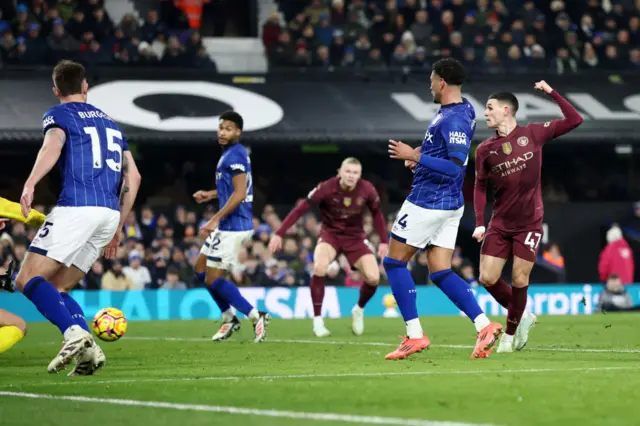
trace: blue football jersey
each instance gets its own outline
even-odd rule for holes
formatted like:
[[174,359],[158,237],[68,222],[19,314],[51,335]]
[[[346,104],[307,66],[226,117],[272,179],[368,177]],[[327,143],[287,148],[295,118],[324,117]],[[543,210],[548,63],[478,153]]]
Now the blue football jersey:
[[247,177],[247,191],[245,200],[232,212],[222,220],[219,225],[219,230],[232,231],[245,231],[253,229],[252,215],[253,187],[250,157],[245,147],[239,143],[235,143],[225,148],[216,168],[216,184],[220,206],[224,206],[232,194],[234,190],[232,179],[239,174],[246,173]]
[[62,187],[57,206],[95,206],[119,210],[119,193],[121,181],[121,171],[123,152],[128,150],[128,144],[118,125],[103,112],[94,106],[87,103],[77,102],[69,102],[52,107],[43,115],[43,134],[53,127],[61,128],[66,133],[66,140],[58,163],[62,177]]
[[473,107],[465,97],[462,103],[444,105],[440,108],[427,129],[421,149],[421,153],[434,157],[444,159],[457,159],[463,163],[462,171],[454,179],[436,172],[420,164],[416,167],[411,190],[407,200],[414,204],[427,209],[444,210],[456,210],[464,205],[462,189],[471,143],[476,128],[475,112]]

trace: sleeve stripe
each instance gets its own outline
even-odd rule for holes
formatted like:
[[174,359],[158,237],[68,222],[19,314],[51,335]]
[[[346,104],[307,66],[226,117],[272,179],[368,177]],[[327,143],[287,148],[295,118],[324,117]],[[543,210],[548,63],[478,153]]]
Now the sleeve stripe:
[[454,158],[460,160],[463,164],[465,161],[467,156],[464,154],[457,152],[452,152],[454,153],[450,153],[450,158]]
[[468,153],[469,149],[466,145],[449,145],[448,144],[447,149],[449,153],[457,152]]

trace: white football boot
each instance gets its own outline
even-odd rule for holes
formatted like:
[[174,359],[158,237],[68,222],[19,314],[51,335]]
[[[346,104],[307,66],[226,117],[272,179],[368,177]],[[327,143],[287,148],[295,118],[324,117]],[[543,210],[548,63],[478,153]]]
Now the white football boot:
[[67,376],[87,376],[95,374],[98,371],[106,364],[106,356],[100,347],[96,344],[94,339],[92,346],[85,351],[82,355],[77,358],[77,362],[72,371],[67,374]]
[[529,334],[530,332],[536,324],[537,320],[537,316],[532,313],[525,311],[522,317],[516,332],[515,337],[515,351],[521,351],[527,345]]
[[212,337],[212,341],[223,341],[227,339],[233,335],[237,331],[241,328],[241,323],[239,319],[234,315],[229,321],[224,321],[220,328]]
[[359,336],[363,335],[364,329],[364,309],[360,307],[356,304],[352,310],[352,331],[354,335]]
[[313,320],[313,331],[316,337],[327,337],[331,335],[331,332],[325,327],[324,322],[322,317],[314,317]]
[[62,370],[73,360],[78,356],[82,357],[88,348],[92,347],[93,341],[92,336],[78,325],[75,325],[68,328],[64,334],[64,342],[62,348],[56,356],[50,363],[48,367],[48,373],[57,373]]
[[254,329],[255,335],[254,342],[257,343],[261,342],[265,340],[267,335],[267,330],[271,317],[268,313],[259,310],[259,317],[254,323]]
[[504,333],[500,341],[496,352],[499,353],[510,353],[514,352],[513,345],[514,347],[514,337],[515,336]]

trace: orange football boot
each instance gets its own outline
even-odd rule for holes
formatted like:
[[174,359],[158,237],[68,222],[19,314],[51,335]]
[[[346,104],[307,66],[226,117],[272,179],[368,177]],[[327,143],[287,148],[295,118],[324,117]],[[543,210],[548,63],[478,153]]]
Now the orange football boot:
[[429,348],[430,344],[430,341],[426,335],[420,338],[413,339],[403,336],[398,336],[403,339],[403,340],[399,347],[394,351],[385,356],[385,360],[395,360],[404,359],[411,355],[422,351]]
[[492,322],[478,333],[477,338],[476,345],[472,354],[472,358],[487,358],[491,353],[494,346],[503,332],[503,327],[500,323]]

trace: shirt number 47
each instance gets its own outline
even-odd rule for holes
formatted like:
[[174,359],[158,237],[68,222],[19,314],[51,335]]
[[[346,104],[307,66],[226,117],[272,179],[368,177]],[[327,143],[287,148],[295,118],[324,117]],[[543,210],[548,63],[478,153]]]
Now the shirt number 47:
[[541,240],[542,235],[541,233],[533,232],[528,232],[528,233],[525,239],[524,244],[530,247],[531,251],[535,251],[537,248]]

